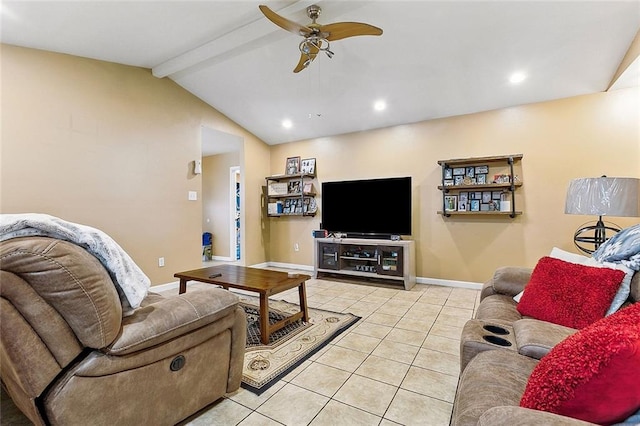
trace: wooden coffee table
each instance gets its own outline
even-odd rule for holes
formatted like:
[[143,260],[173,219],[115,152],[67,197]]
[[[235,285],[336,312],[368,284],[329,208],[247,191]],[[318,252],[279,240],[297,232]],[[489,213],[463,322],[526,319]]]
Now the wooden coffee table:
[[[288,273],[255,268],[245,267],[234,265],[222,265],[177,273],[173,276],[180,279],[179,294],[186,292],[187,281],[195,281],[218,285],[226,289],[233,288],[259,293],[260,305],[260,322],[261,342],[265,345],[269,343],[270,334],[301,318],[305,322],[309,320],[306,296],[305,281],[310,279],[310,275],[296,274],[291,277]],[[274,324],[269,324],[268,297],[296,287],[298,287],[300,302],[300,311]]]

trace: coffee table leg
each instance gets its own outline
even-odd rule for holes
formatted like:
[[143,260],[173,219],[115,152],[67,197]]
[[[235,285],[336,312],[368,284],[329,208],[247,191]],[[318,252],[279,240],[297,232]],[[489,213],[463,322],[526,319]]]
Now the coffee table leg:
[[305,282],[303,282],[298,286],[299,291],[300,305],[301,312],[303,313],[303,317],[302,318],[304,322],[308,322],[309,320],[308,308],[307,306],[306,291]]
[[269,320],[268,297],[266,294],[260,294],[260,324],[261,340],[262,344],[267,345],[269,344]]
[[179,294],[181,294],[186,292],[186,288],[187,280],[182,278],[180,279],[179,288]]

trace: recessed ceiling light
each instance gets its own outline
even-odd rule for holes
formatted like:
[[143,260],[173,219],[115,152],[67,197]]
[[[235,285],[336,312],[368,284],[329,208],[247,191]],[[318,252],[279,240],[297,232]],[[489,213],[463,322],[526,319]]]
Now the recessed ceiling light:
[[382,111],[382,110],[386,109],[386,102],[382,100],[379,100],[374,103],[374,109],[377,111]]
[[282,125],[283,127],[288,129],[292,127],[292,121],[288,119],[286,119],[282,121]]
[[516,72],[512,74],[509,79],[510,83],[515,84],[521,83],[523,81],[527,78],[526,74],[525,74],[522,72]]

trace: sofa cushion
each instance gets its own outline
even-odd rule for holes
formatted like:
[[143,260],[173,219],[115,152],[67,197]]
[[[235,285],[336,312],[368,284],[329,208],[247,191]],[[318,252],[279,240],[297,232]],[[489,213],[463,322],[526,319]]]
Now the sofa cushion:
[[517,310],[523,315],[573,328],[581,329],[603,317],[604,317],[624,277],[624,271],[580,265],[549,257],[542,257],[536,266],[517,306]]
[[573,253],[567,252],[556,247],[554,247],[551,252],[550,257],[563,260],[569,262],[589,266],[610,268],[611,269],[619,269],[625,273],[623,280],[606,314],[609,315],[620,309],[629,296],[630,292],[630,284],[635,271],[620,263],[605,262],[601,262],[591,257],[588,257]]
[[636,271],[640,271],[640,224],[636,224],[622,230],[614,235],[604,243],[593,253],[593,257],[599,261],[618,262]]
[[576,426],[595,426],[590,422],[585,422],[572,418],[551,413],[528,409],[516,406],[501,406],[494,407],[484,412],[475,426],[511,426],[518,425],[522,426],[531,425]]
[[532,372],[520,403],[522,407],[552,412],[600,424],[609,424],[624,420],[640,408],[640,354],[640,304],[634,304],[585,328],[554,347],[548,355],[544,357]]
[[479,417],[490,408],[500,406],[518,406],[520,399],[527,384],[527,379],[537,364],[537,360],[517,354],[515,351],[499,350],[480,352],[471,360],[461,374],[456,395],[451,421],[451,426],[466,426],[477,425]]

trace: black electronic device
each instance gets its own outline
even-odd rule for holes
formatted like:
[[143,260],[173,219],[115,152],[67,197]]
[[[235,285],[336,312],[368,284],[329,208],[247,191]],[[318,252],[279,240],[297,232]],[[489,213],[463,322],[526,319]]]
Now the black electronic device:
[[412,190],[411,177],[399,177],[395,178],[386,178],[359,180],[322,182],[322,222],[321,227],[330,233],[346,233],[348,237],[361,238],[381,238],[390,239],[392,235],[412,235]]

